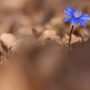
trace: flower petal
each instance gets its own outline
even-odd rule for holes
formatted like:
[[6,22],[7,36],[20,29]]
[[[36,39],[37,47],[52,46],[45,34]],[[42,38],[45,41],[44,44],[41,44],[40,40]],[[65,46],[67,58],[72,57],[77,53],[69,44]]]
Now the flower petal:
[[64,13],[68,15],[68,16],[72,16],[72,13],[66,10],[64,10]]
[[68,15],[68,16],[72,16],[75,11],[76,10],[74,10],[70,7],[68,7],[65,11],[64,9],[64,13]]
[[81,26],[86,27],[86,22],[84,21],[79,19],[79,24],[80,22]]
[[66,10],[72,13],[76,12],[74,11],[76,10],[74,10],[70,7],[69,6]]
[[64,22],[68,22],[72,20],[71,19],[70,17],[67,18],[66,19],[65,17]]
[[80,18],[82,20],[90,20],[90,17],[86,14],[82,14]]
[[74,25],[78,24],[78,20],[76,18],[72,18],[72,25]]

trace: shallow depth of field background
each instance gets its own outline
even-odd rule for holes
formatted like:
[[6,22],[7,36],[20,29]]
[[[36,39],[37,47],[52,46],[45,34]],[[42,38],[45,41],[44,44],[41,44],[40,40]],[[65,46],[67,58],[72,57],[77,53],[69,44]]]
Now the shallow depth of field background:
[[90,49],[89,51],[90,42],[89,37],[90,39],[90,20],[87,24],[87,28],[83,28],[79,25],[76,26],[74,31],[73,32],[71,44],[73,45],[68,52],[67,42],[68,43],[71,25],[70,23],[66,23],[63,21],[65,17],[68,17],[64,14],[64,10],[69,6],[82,12],[82,13],[86,13],[90,15],[90,0],[0,0],[0,61],[1,59],[0,66],[0,90],[90,90]]

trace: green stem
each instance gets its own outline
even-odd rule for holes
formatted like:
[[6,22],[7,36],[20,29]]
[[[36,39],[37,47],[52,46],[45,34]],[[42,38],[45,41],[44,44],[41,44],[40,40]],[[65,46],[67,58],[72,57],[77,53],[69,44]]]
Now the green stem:
[[70,34],[68,46],[70,47],[71,43],[72,35],[74,27],[74,26],[73,24],[71,30]]

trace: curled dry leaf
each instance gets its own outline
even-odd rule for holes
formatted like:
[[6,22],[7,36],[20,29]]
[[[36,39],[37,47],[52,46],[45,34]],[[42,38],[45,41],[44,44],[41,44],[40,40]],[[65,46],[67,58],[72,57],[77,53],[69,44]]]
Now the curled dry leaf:
[[0,39],[7,48],[9,48],[13,46],[14,42],[16,42],[16,40],[15,36],[9,33],[5,33],[1,35],[0,38]]
[[43,33],[40,38],[40,39],[44,40],[49,39],[53,40],[59,44],[61,44],[61,41],[59,36],[57,36],[55,31],[51,30],[45,30],[45,32],[43,32]]

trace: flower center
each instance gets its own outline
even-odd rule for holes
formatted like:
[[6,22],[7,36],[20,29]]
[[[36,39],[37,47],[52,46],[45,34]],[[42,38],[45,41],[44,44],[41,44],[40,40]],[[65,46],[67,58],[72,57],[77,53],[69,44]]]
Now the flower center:
[[74,13],[74,16],[75,18],[79,18],[81,15],[81,13],[77,11]]

